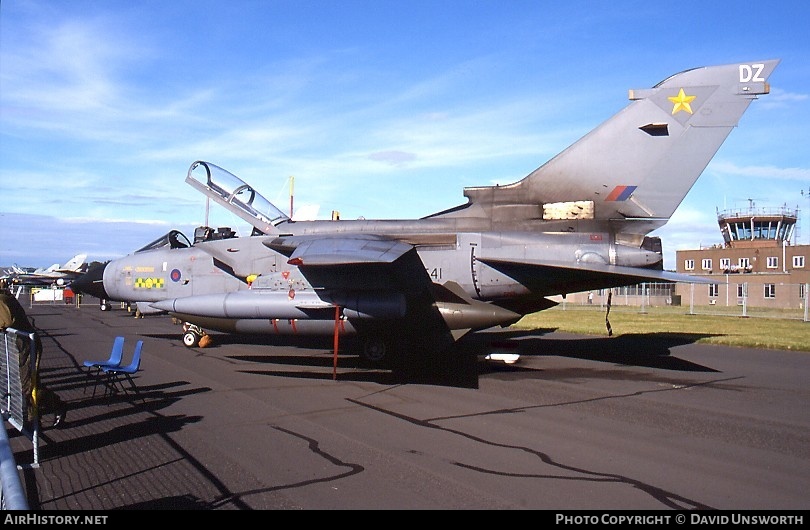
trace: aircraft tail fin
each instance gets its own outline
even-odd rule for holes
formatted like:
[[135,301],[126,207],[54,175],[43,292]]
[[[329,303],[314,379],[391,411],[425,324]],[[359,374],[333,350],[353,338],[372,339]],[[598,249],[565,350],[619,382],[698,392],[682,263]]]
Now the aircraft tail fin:
[[[701,174],[753,100],[769,91],[768,78],[779,63],[778,59],[698,68],[675,74],[652,88],[630,91],[630,104],[559,154],[518,182],[509,185],[466,188],[464,193],[469,199],[468,206],[481,205],[495,224],[542,220],[562,231],[591,231],[608,226],[615,233],[643,235],[665,224]],[[451,216],[464,214],[456,210],[445,212]]]
[[87,254],[78,254],[69,260],[64,266],[59,269],[60,272],[79,272],[82,268],[86,262]]

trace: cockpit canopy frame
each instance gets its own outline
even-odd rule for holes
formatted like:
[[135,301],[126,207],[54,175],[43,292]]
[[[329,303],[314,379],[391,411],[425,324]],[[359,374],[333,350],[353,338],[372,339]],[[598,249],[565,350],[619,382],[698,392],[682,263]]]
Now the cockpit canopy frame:
[[186,179],[187,183],[214,201],[252,225],[260,234],[276,234],[280,232],[277,226],[283,222],[290,221],[290,218],[252,187],[228,171],[209,162],[201,161],[196,161],[190,166]]

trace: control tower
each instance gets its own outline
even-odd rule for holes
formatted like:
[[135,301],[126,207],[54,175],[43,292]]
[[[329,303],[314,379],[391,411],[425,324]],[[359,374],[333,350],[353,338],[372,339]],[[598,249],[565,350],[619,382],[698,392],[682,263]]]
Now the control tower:
[[718,221],[724,241],[725,248],[765,248],[780,247],[784,244],[790,244],[798,218],[798,209],[794,210],[789,209],[785,206],[778,208],[757,208],[752,204],[746,209],[731,209],[718,212]]
[[734,208],[717,212],[717,219],[725,244],[676,251],[677,272],[714,277],[718,283],[699,288],[686,284],[676,284],[675,295],[690,299],[690,304],[712,306],[779,309],[787,312],[791,310],[797,311],[797,317],[808,320],[810,304],[810,245],[799,245],[795,231],[800,211],[783,207],[756,208],[752,199],[747,208]]

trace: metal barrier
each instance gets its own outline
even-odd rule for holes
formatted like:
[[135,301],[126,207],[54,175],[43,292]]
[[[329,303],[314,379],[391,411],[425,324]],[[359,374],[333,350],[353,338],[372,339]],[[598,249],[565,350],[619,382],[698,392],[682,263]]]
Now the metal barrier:
[[731,316],[795,319],[810,323],[810,283],[789,284],[785,283],[774,284],[772,283],[740,282],[710,286],[689,284],[689,292],[685,295],[688,299],[689,314],[707,314]]
[[[18,465],[11,450],[5,426],[0,437],[0,481],[2,496],[0,503],[4,509],[28,509],[19,475],[17,470],[22,467],[39,467],[38,450],[39,420],[36,402],[32,399],[37,383],[36,363],[37,359],[36,342],[36,334],[23,332],[9,327],[0,334],[0,387],[3,393],[0,403],[0,412],[4,421],[9,423],[28,438],[33,444],[34,463],[25,465]],[[21,355],[27,353],[29,361],[20,363]],[[30,389],[24,390],[23,380],[30,381]],[[29,408],[32,412],[31,421],[27,422]],[[27,423],[32,424],[30,430]]]
[[5,510],[28,510],[29,508],[22,484],[18,473],[15,459],[10,447],[8,436],[5,428],[0,431],[0,487],[0,509]]
[[677,284],[643,283],[625,287],[571,293],[559,301],[564,309],[566,305],[583,306],[595,306],[604,309],[608,294],[612,294],[611,304],[615,307],[622,306],[639,307],[640,312],[644,313],[656,307],[673,306],[683,306],[689,314],[754,317],[782,319],[795,319],[810,323],[810,283],[767,283],[760,278],[758,282],[731,282],[712,284],[683,283]]

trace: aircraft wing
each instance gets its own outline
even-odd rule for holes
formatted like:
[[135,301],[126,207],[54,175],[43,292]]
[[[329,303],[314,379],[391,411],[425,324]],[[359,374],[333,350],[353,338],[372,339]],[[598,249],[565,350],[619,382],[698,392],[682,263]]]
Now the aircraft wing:
[[308,266],[316,266],[385,263],[392,263],[414,247],[402,242],[379,236],[368,234],[351,235],[326,238],[322,236],[283,236],[264,242],[267,247],[288,256],[292,264]]
[[[421,261],[412,245],[372,234],[350,234],[350,235],[326,237],[320,236],[283,236],[268,240],[262,244],[289,257],[288,263],[296,266],[312,285],[314,289],[362,291],[366,290],[417,291],[429,289],[432,282],[425,271]],[[410,253],[414,254],[412,258],[405,258]]]
[[546,296],[632,285],[645,282],[654,282],[717,283],[717,280],[653,269],[619,266],[596,263],[582,262],[577,263],[548,260],[491,258],[479,256],[477,259],[502,273],[515,279],[539,295]]
[[322,298],[329,299],[338,305],[351,309],[351,301],[358,292],[371,292],[382,303],[394,297],[404,297],[405,303],[404,318],[398,319],[396,329],[391,329],[384,320],[359,320],[353,324],[362,331],[369,333],[382,333],[414,339],[426,348],[431,348],[440,343],[451,344],[459,335],[452,333],[437,304],[434,285],[413,245],[371,234],[350,234],[342,236],[283,236],[264,241],[264,245],[289,257],[289,263],[296,266]]

